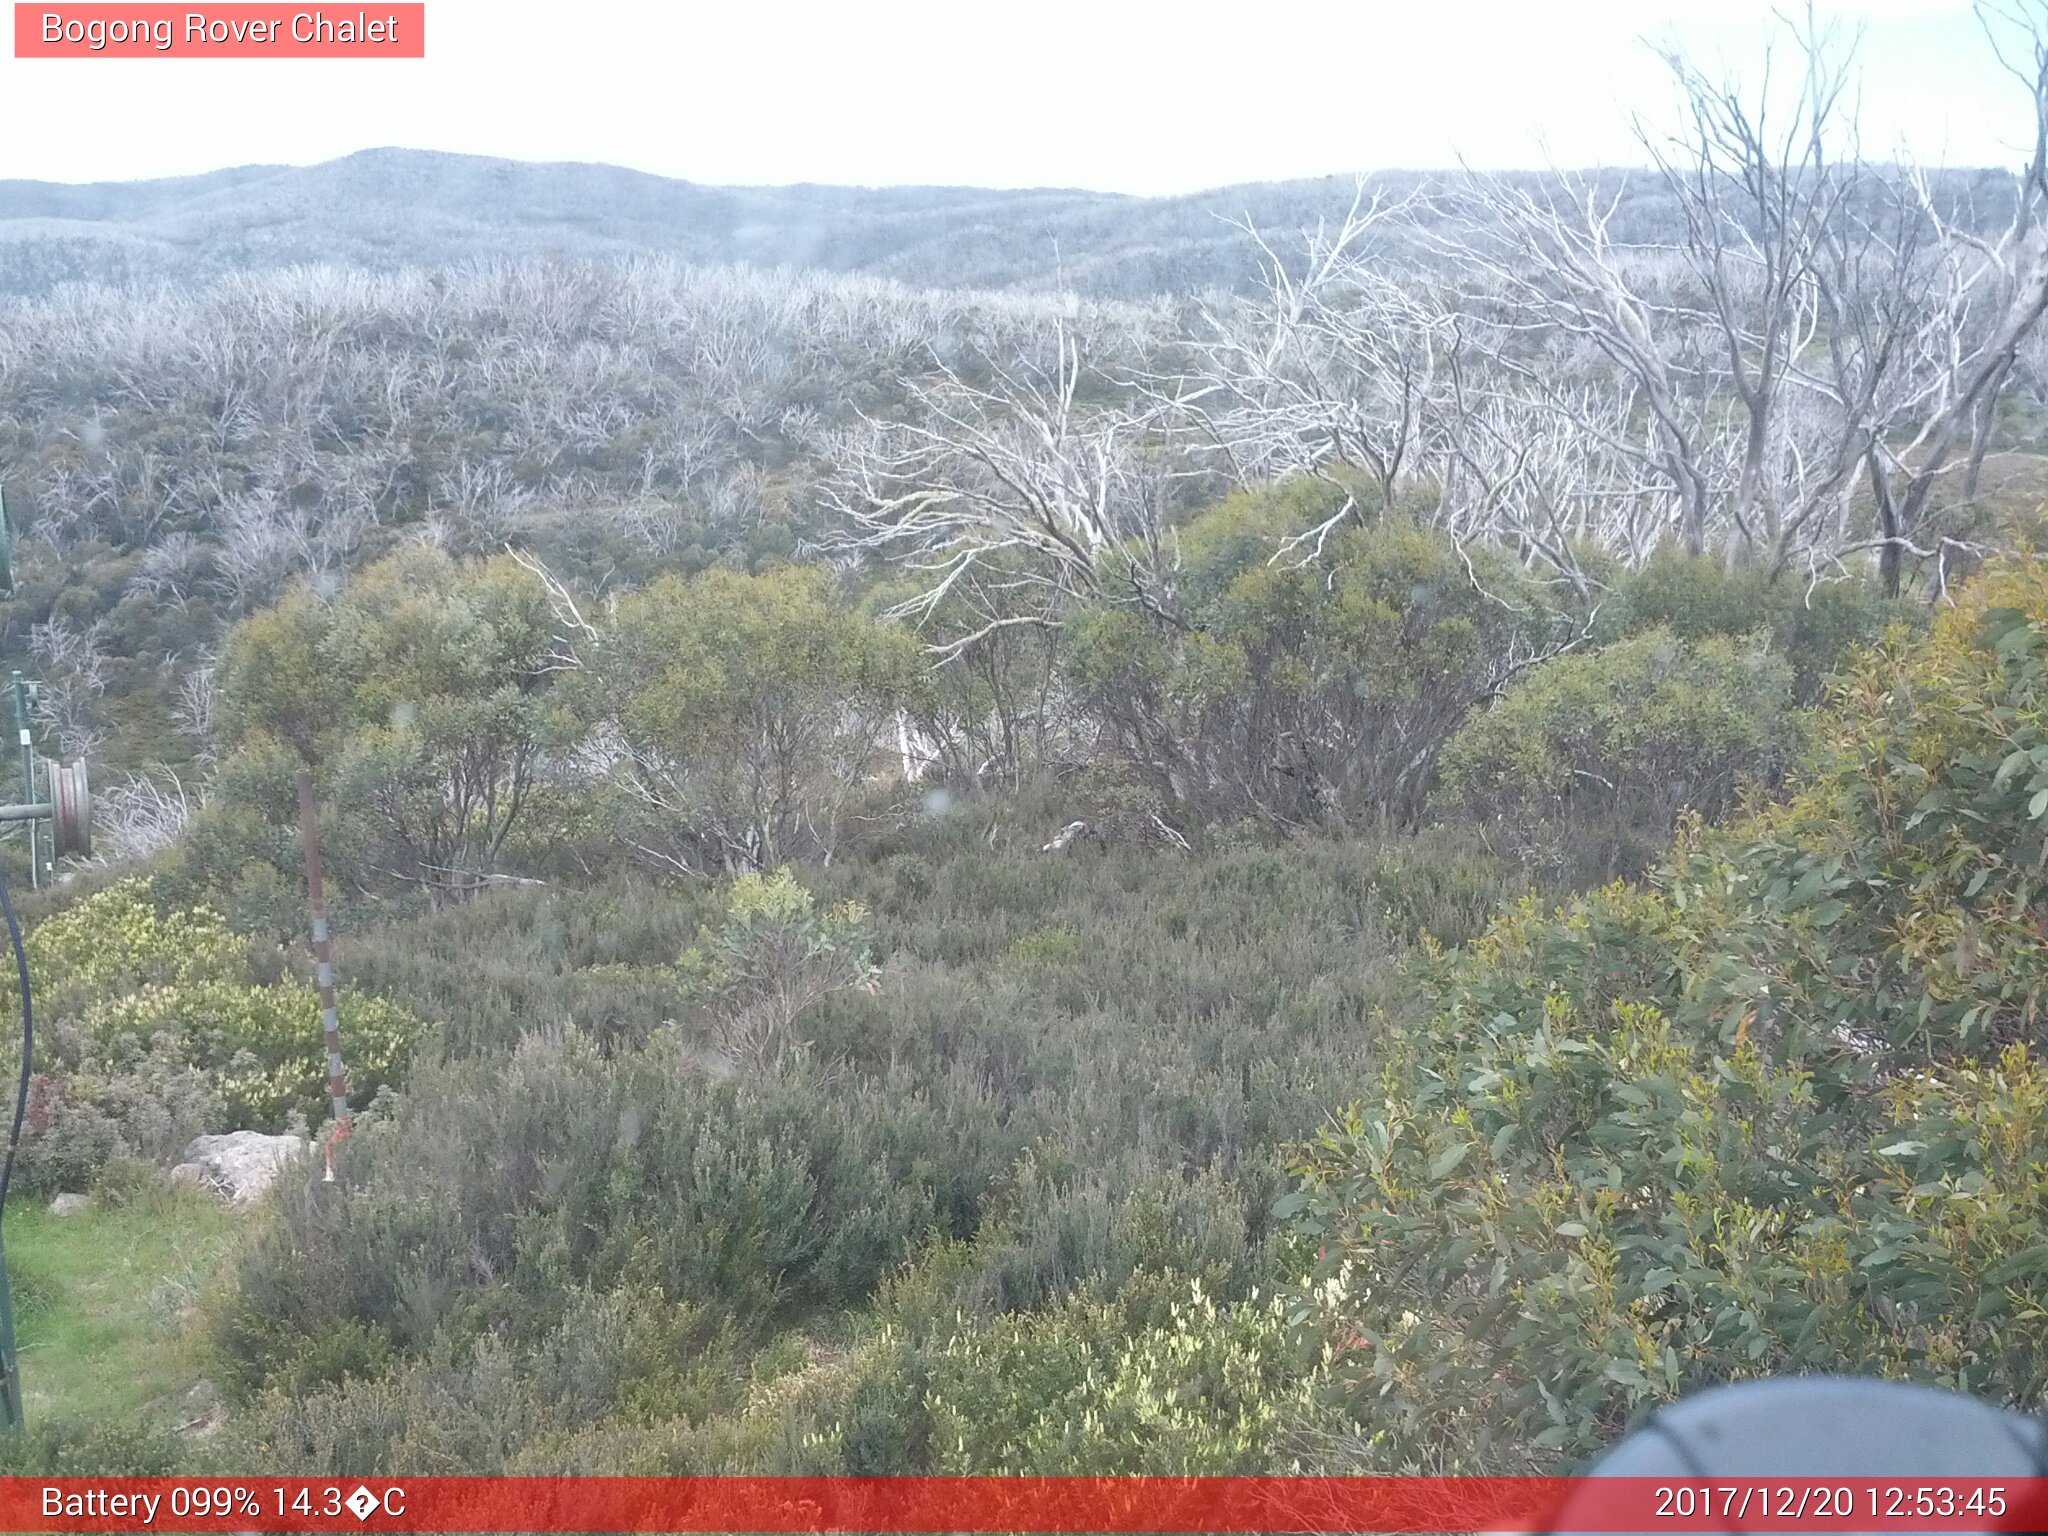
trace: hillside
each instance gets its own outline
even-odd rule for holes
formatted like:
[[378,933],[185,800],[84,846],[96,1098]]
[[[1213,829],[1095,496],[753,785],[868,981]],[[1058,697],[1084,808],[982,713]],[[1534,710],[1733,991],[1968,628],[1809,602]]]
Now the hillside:
[[[1260,282],[1259,252],[1234,224],[1244,220],[1283,239],[1343,217],[1357,187],[1351,176],[1257,183],[1156,199],[1062,189],[999,190],[964,187],[715,187],[599,164],[547,164],[384,147],[309,167],[244,166],[191,177],[82,185],[0,180],[0,293],[37,294],[62,281],[198,281],[309,263],[385,271],[501,260],[659,256],[690,262],[874,274],[919,286],[1065,288],[1095,297],[1133,299],[1210,290],[1250,291]],[[1617,173],[1614,231],[1625,240],[1671,239],[1682,225],[1669,191],[1651,171]],[[2009,180],[2002,172],[1952,170],[1934,176],[1935,195],[1996,221]],[[1394,198],[1452,177],[1386,171],[1371,184]],[[1509,179],[1539,189],[1554,179],[1530,174]]]
[[223,272],[321,262],[385,269],[487,258],[580,257],[656,254],[692,261],[863,272],[950,285],[1050,284],[1058,275],[1104,294],[1239,283],[1250,273],[1224,218],[1249,211],[1286,222],[1343,209],[1350,183],[1337,180],[1267,185],[1157,201],[1064,190],[995,191],[966,188],[708,187],[606,165],[539,164],[421,151],[379,148],[311,167],[247,166],[189,178],[75,186],[19,181],[0,182],[0,291],[33,292],[72,279],[203,278]]
[[35,1019],[7,1215],[32,1434],[0,1437],[0,1470],[257,1474],[1547,1473],[1582,1467],[1674,1399],[1758,1376],[1874,1374],[2048,1410],[2048,562],[2048,0],[2043,0],[2027,173],[1938,172],[1862,158],[1816,37],[1789,117],[1685,71],[1664,171],[1379,175],[1143,199],[1061,189],[706,187],[622,169],[387,150],[145,184],[0,185],[0,482],[15,543],[0,643],[35,686],[28,744],[92,766],[96,846],[28,873],[29,840],[0,841],[24,922],[18,1005]]

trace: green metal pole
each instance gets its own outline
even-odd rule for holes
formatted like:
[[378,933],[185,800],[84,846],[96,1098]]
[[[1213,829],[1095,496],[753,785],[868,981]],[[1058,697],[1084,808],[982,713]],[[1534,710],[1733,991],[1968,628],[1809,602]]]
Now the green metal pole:
[[4,1241],[0,1241],[0,1433],[17,1433],[23,1428],[24,1416],[18,1365],[14,1316],[5,1263]]
[[[21,672],[17,669],[12,674],[14,709],[18,738],[24,801],[31,803],[36,801],[32,739],[29,725],[28,688]],[[39,830],[35,821],[31,819],[27,824],[32,888],[39,888],[41,869]]]
[[[14,675],[15,691],[15,706],[19,744],[19,757],[25,799],[32,803],[35,799],[35,778],[34,755],[27,715],[27,690],[18,672]],[[38,823],[32,818],[27,824],[31,880],[31,889],[39,889],[42,870],[41,837]]]
[[[13,1309],[5,1259],[4,1236],[0,1236],[0,1433],[20,1434],[24,1420]],[[34,803],[33,755],[27,715],[27,687],[18,669],[13,674],[13,693],[26,801]],[[14,592],[11,530],[5,514],[4,495],[0,495],[0,591]],[[25,1096],[30,1072],[29,992],[25,960],[20,962],[19,977],[23,1015],[23,1058],[21,1066],[21,1091]],[[40,840],[34,819],[29,821],[29,847],[32,884],[40,884]],[[0,886],[0,904],[5,904],[8,932],[20,961],[20,935],[10,904],[5,902],[4,886]],[[0,1214],[4,1214],[4,1178],[0,1178]],[[12,1149],[7,1154],[11,1174]]]

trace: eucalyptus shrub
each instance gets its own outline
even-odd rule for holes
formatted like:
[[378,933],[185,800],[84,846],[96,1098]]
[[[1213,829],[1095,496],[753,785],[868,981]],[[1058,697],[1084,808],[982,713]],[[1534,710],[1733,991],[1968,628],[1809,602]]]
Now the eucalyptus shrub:
[[[202,906],[158,908],[142,879],[117,882],[37,924],[25,941],[38,990],[43,1045],[24,1129],[22,1175],[33,1188],[81,1187],[119,1159],[171,1159],[194,1135],[240,1129],[280,1132],[296,1117],[316,1121],[325,1111],[327,1071],[317,992],[300,981],[258,982],[247,942],[231,932],[222,914]],[[410,1012],[378,997],[356,996],[349,1001],[345,1037],[351,1096],[362,1104],[402,1074],[425,1029]]]
[[223,773],[237,793],[202,833],[217,890],[227,891],[258,877],[253,869],[288,849],[295,770],[313,768],[327,803],[322,824],[337,886],[397,886],[443,899],[470,894],[494,871],[551,751],[565,745],[568,718],[552,696],[551,682],[566,666],[546,588],[512,556],[460,564],[438,548],[408,546],[361,571],[332,599],[301,583],[273,606],[250,615],[229,635],[219,671]]
[[817,568],[786,566],[755,576],[716,568],[688,580],[668,575],[621,599],[577,679],[577,705],[615,757],[606,821],[617,841],[637,856],[670,871],[767,870],[788,859],[831,855],[850,808],[879,774],[904,768],[893,730],[919,702],[929,681],[919,646],[909,631],[856,612]]
[[1770,787],[1780,780],[1801,747],[1791,665],[1768,650],[1765,636],[1683,638],[1659,627],[1595,650],[1556,657],[1524,674],[1495,706],[1473,717],[1444,748],[1434,803],[1442,820],[1474,822],[1505,851],[1551,866],[1602,875],[1635,874],[1668,846],[1681,812],[1690,809],[1716,819],[1731,810],[1744,790]]
[[823,910],[786,865],[769,875],[745,874],[734,880],[724,923],[700,930],[697,944],[683,954],[678,965],[715,1014],[714,1031],[722,1047],[737,1056],[757,1058],[796,1043],[796,1025],[803,1014],[835,992],[857,987],[873,991],[878,981],[866,930],[867,911],[858,902],[844,901]]
[[1595,634],[1602,642],[1653,629],[1666,629],[1684,641],[1768,634],[1771,651],[1789,666],[1795,698],[1804,706],[1819,702],[1828,681],[1864,649],[1879,642],[1892,625],[1918,625],[1926,610],[1912,601],[1886,597],[1877,583],[1855,578],[1815,581],[1790,571],[1774,573],[1762,566],[1666,551],[1637,570],[1608,572],[1610,592],[1599,607]]
[[1435,957],[1427,981],[1437,1006],[1391,1038],[1383,1084],[1301,1150],[1284,1212],[1322,1252],[1313,1303],[1345,1350],[1334,1374],[1359,1423],[1350,1451],[1365,1463],[1530,1470],[1590,1456],[1655,1404],[1715,1381],[1786,1371],[1845,1370],[1927,1380],[2035,1411],[2048,1393],[2047,1086],[2038,1007],[2048,943],[2038,911],[2048,780],[2048,573],[2022,562],[1993,569],[1921,641],[1899,636],[1865,662],[1822,722],[1795,795],[1720,833],[1689,826],[1651,892],[1609,887],[1550,912],[1525,903],[1463,952]]
[[1444,534],[1395,518],[1369,525],[1345,522],[1323,537],[1302,537],[1341,505],[1342,490],[1308,480],[1230,499],[1182,529],[1173,623],[1124,605],[1087,609],[1069,623],[1065,676],[1111,751],[1170,801],[1203,821],[1247,816],[1269,823],[1411,821],[1420,809],[1441,749],[1469,711],[1571,627],[1544,589],[1502,551],[1476,545],[1462,551]]

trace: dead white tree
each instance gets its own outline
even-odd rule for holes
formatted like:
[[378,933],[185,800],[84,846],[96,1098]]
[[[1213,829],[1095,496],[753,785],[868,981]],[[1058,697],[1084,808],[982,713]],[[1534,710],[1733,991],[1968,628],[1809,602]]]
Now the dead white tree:
[[[1795,410],[1796,371],[1820,331],[1824,310],[1816,266],[1823,243],[1843,230],[1845,212],[1867,178],[1850,142],[1845,156],[1832,147],[1840,132],[1855,133],[1842,105],[1851,80],[1849,52],[1814,27],[1810,16],[1794,37],[1801,67],[1789,101],[1771,100],[1772,56],[1766,51],[1763,88],[1755,98],[1706,78],[1679,54],[1666,56],[1683,103],[1681,129],[1663,138],[1644,126],[1638,131],[1684,223],[1678,249],[1687,271],[1687,300],[1674,311],[1681,326],[1700,332],[1701,371],[1711,391],[1733,404],[1732,420],[1719,428],[1732,458],[1732,483],[1720,488],[1728,539],[1742,552],[1779,562],[1813,516],[1832,500],[1855,467],[1839,426],[1823,413]],[[1802,442],[1800,426],[1819,427],[1824,441]]]
[[1857,401],[1854,384],[1865,384],[1870,418],[1857,436],[1876,522],[1872,538],[1886,590],[1898,591],[1906,557],[1933,558],[1941,568],[1956,538],[1928,531],[1939,490],[1954,484],[1959,503],[1974,501],[2000,398],[2013,381],[2022,354],[2048,311],[2048,6],[1979,2],[1976,12],[2001,67],[2028,93],[2031,109],[2029,161],[2010,186],[2010,206],[2001,224],[1982,231],[1972,207],[1947,207],[1923,174],[1908,177],[1889,225],[1920,230],[1928,255],[1917,262],[1893,261],[1885,281],[1859,286],[1856,255],[1844,240],[1828,245],[1821,280],[1830,320],[1862,342],[1866,358],[1859,370],[1833,355],[1830,382],[1837,397]]
[[1053,371],[977,356],[975,370],[989,382],[971,382],[963,370],[935,360],[934,377],[910,383],[907,420],[867,423],[867,431],[849,437],[828,499],[850,524],[836,548],[891,558],[919,588],[893,610],[893,616],[928,622],[955,600],[971,617],[936,644],[938,659],[950,658],[1007,627],[1056,627],[1071,599],[1087,597],[1135,605],[1170,623],[1178,621],[1172,587],[1174,548],[1168,502],[1173,472],[1150,446],[1142,416],[1117,402],[1089,403],[1082,392],[1114,391],[1114,383],[1086,366],[1079,347],[1060,325]]
[[1170,376],[1147,375],[1142,383],[1161,420],[1222,462],[1238,485],[1250,485],[1302,471],[1349,470],[1365,482],[1376,513],[1391,509],[1417,454],[1452,320],[1421,272],[1392,268],[1375,247],[1375,234],[1405,221],[1413,200],[1391,198],[1359,181],[1349,210],[1334,228],[1320,225],[1308,235],[1299,275],[1248,219],[1237,225],[1259,249],[1267,292],[1251,305],[1204,306],[1198,319],[1191,366]]
[[[2047,179],[2048,69],[2040,7],[1980,10],[1998,54],[2032,96],[2034,157],[2015,183],[2005,229],[1983,234],[1973,209],[1948,207],[1929,178],[1907,167],[1865,163],[1849,106],[1854,48],[1811,21],[1788,23],[1796,67],[1789,88],[1767,67],[1755,92],[1709,80],[1681,57],[1669,58],[1681,105],[1678,129],[1660,134],[1639,123],[1658,187],[1678,213],[1679,233],[1664,243],[1627,242],[1615,233],[1630,180],[1468,178],[1457,221],[1432,235],[1439,253],[1482,280],[1469,298],[1479,394],[1508,392],[1555,413],[1592,451],[1630,456],[1670,499],[1672,520],[1685,548],[1812,568],[1873,547],[1886,588],[1897,591],[1906,556],[1939,553],[1918,542],[1939,485],[1959,480],[1963,500],[1973,495],[1997,400],[2048,303]],[[1585,409],[1595,380],[1560,361],[1575,349],[1595,355],[1627,386],[1641,434],[1619,433]],[[1875,527],[1863,537],[1854,501],[1867,491]]]
[[118,865],[149,857],[173,845],[188,825],[196,809],[193,798],[176,771],[161,766],[114,785],[96,795],[95,811],[97,854],[94,863]]
[[1626,378],[1603,378],[1540,398],[1468,379],[1461,346],[1452,346],[1446,371],[1449,385],[1426,452],[1440,490],[1435,516],[1454,539],[1491,541],[1514,549],[1532,569],[1552,571],[1582,599],[1594,597],[1596,584],[1583,556],[1594,549],[1615,552],[1631,567],[1647,558],[1673,519],[1672,489],[1651,472],[1631,440],[1637,396]]
[[537,670],[541,673],[580,671],[585,667],[584,652],[600,642],[600,632],[586,618],[569,589],[535,553],[506,544],[505,549],[510,558],[531,576],[540,587],[548,603],[553,620],[549,651]]
[[58,616],[30,629],[30,648],[39,685],[32,711],[37,721],[56,741],[64,758],[94,757],[105,733],[98,704],[106,689],[111,665],[104,648],[103,623],[97,620],[81,628]]

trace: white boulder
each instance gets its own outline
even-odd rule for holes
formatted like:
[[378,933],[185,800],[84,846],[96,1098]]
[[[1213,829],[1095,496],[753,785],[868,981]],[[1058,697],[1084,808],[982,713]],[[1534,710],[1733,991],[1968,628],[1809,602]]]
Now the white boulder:
[[246,1206],[261,1198],[287,1165],[306,1152],[310,1144],[306,1139],[292,1134],[270,1135],[247,1130],[195,1138],[185,1149],[179,1164],[170,1171],[172,1182],[200,1184],[215,1190],[235,1206]]

